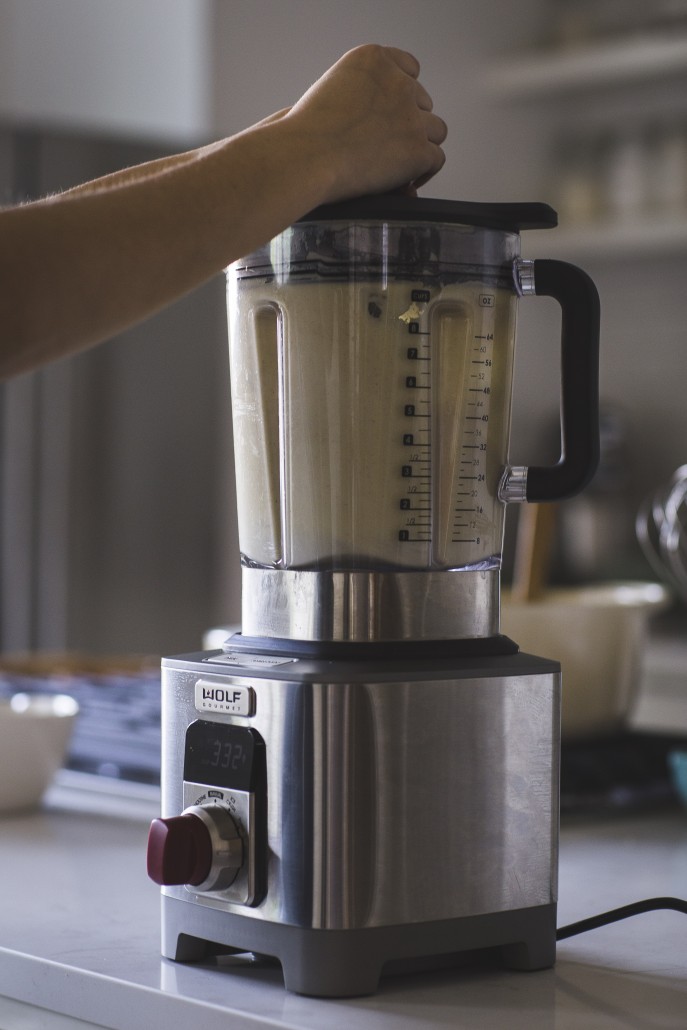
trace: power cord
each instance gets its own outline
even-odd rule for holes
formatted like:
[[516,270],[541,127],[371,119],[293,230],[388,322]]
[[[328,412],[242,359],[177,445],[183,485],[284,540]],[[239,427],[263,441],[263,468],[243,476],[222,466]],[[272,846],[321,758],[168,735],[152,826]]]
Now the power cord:
[[598,915],[581,920],[558,929],[555,936],[558,941],[592,930],[635,915],[658,910],[672,910],[687,914],[687,901],[681,899],[669,897],[660,897],[632,903]]

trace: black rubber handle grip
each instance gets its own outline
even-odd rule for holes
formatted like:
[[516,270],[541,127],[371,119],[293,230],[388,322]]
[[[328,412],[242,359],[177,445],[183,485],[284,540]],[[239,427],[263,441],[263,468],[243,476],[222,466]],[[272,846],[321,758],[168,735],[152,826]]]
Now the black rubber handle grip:
[[534,260],[535,294],[552,297],[560,303],[562,316],[561,356],[561,458],[557,464],[549,467],[528,467],[525,499],[530,502],[557,501],[578,493],[588,484],[597,469],[599,458],[599,342],[600,304],[597,289],[589,276],[576,266],[558,260]]

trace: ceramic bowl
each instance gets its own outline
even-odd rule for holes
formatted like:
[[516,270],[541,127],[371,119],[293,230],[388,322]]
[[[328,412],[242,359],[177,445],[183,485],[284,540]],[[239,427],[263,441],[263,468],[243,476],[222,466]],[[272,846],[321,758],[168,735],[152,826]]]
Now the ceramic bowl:
[[664,587],[656,583],[626,582],[553,590],[530,603],[514,603],[504,597],[501,618],[501,631],[517,642],[523,651],[560,661],[562,669],[562,735],[569,738],[613,732],[623,725],[632,709],[641,677],[649,617],[668,605],[671,596]]
[[79,705],[73,698],[66,695],[35,694],[15,694],[12,698],[0,701],[0,813],[4,814],[33,808],[38,805],[57,771],[64,763]]

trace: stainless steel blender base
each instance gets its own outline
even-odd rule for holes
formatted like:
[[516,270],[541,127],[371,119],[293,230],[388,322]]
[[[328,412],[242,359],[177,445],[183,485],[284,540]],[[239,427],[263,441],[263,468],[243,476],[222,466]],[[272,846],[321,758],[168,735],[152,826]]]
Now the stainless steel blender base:
[[[559,666],[554,662],[522,654],[490,657],[335,661],[264,654],[209,652],[163,660],[163,745],[162,816],[173,819],[191,806],[216,805],[231,813],[243,842],[243,865],[231,884],[219,889],[173,882],[163,888],[164,955],[180,960],[200,959],[220,946],[275,956],[282,962],[287,988],[320,996],[362,994],[373,990],[385,963],[421,958],[498,946],[508,964],[538,969],[554,962],[558,840]],[[232,770],[251,752],[240,776]]]
[[531,971],[552,967],[555,962],[556,936],[556,904],[551,904],[528,909],[425,923],[346,930],[315,930],[266,922],[209,910],[195,910],[186,902],[163,896],[162,913],[162,952],[164,957],[183,962],[202,961],[218,953],[249,952],[277,958],[281,965],[286,989],[296,993],[319,997],[349,997],[373,994],[377,990],[382,973],[422,970],[461,964],[471,952],[498,948],[501,962],[506,968]]

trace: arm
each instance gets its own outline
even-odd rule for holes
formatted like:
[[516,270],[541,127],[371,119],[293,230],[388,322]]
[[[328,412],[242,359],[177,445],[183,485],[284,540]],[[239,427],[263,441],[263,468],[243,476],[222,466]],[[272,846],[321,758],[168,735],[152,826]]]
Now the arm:
[[388,48],[365,46],[348,53],[292,107],[235,136],[188,153],[130,169],[35,203],[0,211],[0,376],[8,376],[88,347],[142,319],[197,286],[237,258],[243,256],[321,203],[410,184],[434,174],[443,164],[444,123],[431,112],[431,100],[417,79],[419,68],[411,54]]

